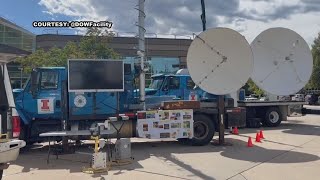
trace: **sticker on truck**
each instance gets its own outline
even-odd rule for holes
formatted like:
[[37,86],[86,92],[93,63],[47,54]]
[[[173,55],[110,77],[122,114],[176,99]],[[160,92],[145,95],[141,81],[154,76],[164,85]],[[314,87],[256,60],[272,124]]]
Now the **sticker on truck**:
[[53,114],[54,112],[54,99],[38,99],[37,102],[38,110],[38,114]]
[[197,101],[198,99],[197,94],[194,92],[190,92],[189,96],[189,100],[193,101]]

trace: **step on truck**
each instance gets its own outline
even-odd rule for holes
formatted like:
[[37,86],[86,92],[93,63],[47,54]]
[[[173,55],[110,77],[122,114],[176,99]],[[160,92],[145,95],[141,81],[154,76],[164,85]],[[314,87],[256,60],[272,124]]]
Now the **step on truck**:
[[7,53],[0,52],[0,178],[2,180],[3,170],[9,167],[9,163],[16,160],[19,154],[19,149],[25,146],[25,142],[17,139],[20,133],[20,119],[16,110],[12,91],[6,64],[9,58],[6,58],[11,54]]

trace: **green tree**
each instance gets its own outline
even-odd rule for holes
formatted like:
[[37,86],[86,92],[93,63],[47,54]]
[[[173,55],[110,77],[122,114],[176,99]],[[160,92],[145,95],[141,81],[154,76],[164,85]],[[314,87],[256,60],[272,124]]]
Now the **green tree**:
[[105,59],[109,58],[114,59],[119,59],[120,55],[116,53],[113,49],[108,46],[110,40],[114,35],[106,29],[93,28],[89,28],[86,33],[81,39],[79,44],[72,42],[68,42],[65,47],[61,48],[54,47],[46,51],[39,49],[30,55],[22,58],[18,59],[25,72],[29,73],[34,68],[38,67],[55,66],[53,67],[60,66],[66,66],[67,62],[67,59]]
[[241,88],[245,89],[247,95],[251,94],[255,94],[259,96],[263,96],[264,95],[264,91],[257,86],[252,80],[251,78],[250,78],[244,87]]
[[317,38],[315,38],[314,43],[312,46],[312,50],[313,60],[313,70],[312,75],[308,84],[306,87],[309,88],[314,88],[319,89],[320,87],[320,33],[319,33]]

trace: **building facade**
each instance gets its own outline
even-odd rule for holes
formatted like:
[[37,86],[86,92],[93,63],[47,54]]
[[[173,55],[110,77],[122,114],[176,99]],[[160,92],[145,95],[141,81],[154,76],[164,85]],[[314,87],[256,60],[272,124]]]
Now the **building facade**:
[[[182,68],[186,68],[186,58],[188,49],[192,41],[191,39],[155,38],[145,38],[146,60],[149,67],[149,71],[146,75],[146,83],[149,84],[151,75],[155,74],[164,73],[173,73]],[[117,53],[121,55],[125,63],[131,63],[133,68],[134,63],[139,63],[139,59],[137,56],[138,39],[134,37],[113,37],[110,41],[109,46],[114,49]],[[63,48],[68,42],[72,42],[79,43],[82,37],[83,36],[77,35],[68,35],[46,34],[36,36],[36,49],[42,49],[47,50],[53,47]]]
[[[20,49],[31,53],[35,48],[35,38],[36,36],[32,33],[21,27],[1,17],[0,18],[0,44]],[[13,88],[21,88],[26,81],[28,76],[27,75],[23,73],[23,70],[18,63],[14,62],[8,64],[8,69],[11,80],[11,81]]]
[[[145,38],[145,44],[146,52],[145,52],[147,64],[148,64],[150,69],[148,77],[151,75],[161,73],[172,73],[176,72],[179,68],[186,68],[186,58],[188,49],[192,41],[191,39],[159,38]],[[138,39],[134,37],[114,37],[110,39],[109,47],[114,49],[117,53],[121,55],[124,61],[133,65],[135,63],[139,63],[139,59],[137,56]],[[82,37],[78,35],[66,35],[46,34],[38,35],[36,39],[36,49],[42,49],[47,50],[53,47],[63,48],[68,42],[72,42],[79,43]],[[148,78],[147,81],[148,84]]]
[[[186,68],[186,58],[188,49],[192,41],[192,38],[186,39],[180,39],[175,37],[173,38],[145,38],[146,60],[150,70],[147,75],[149,81],[151,75],[161,73],[173,73],[181,68]],[[41,49],[48,50],[53,47],[63,48],[68,42],[72,42],[79,43],[83,36],[79,35],[66,35],[55,33],[57,34],[49,34],[35,35],[21,27],[5,19],[0,17],[0,43],[27,51],[32,52],[37,49]],[[114,49],[122,58],[127,63],[131,63],[132,65],[139,62],[137,55],[138,39],[135,37],[114,37],[110,39],[109,47]],[[10,75],[13,88],[22,88],[29,75],[23,73],[23,70],[16,61],[7,65]]]

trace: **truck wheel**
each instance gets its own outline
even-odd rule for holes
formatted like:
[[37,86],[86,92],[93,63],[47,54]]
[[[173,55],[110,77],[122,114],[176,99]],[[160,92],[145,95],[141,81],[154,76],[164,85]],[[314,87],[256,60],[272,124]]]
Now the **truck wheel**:
[[34,144],[29,142],[31,141],[30,140],[28,134],[29,134],[28,131],[28,126],[27,126],[22,123],[21,122],[20,130],[20,134],[19,138],[20,140],[24,140],[26,142],[27,146],[30,145]]
[[264,120],[262,121],[263,125],[270,127],[275,127],[279,125],[281,123],[282,119],[282,115],[279,109],[280,108],[272,107],[270,108],[266,111]]
[[22,148],[25,148],[30,145],[32,145],[37,142],[33,140],[32,141],[30,137],[30,133],[29,126],[27,125],[23,125],[25,124],[21,123],[20,130],[20,134],[19,138],[20,140],[24,140],[26,142],[26,146]]
[[19,139],[22,140],[26,141],[27,137],[27,132],[26,131],[27,127],[22,123],[21,122],[20,130],[20,134]]
[[29,132],[29,126],[25,125],[22,121],[21,123],[20,130],[20,134],[19,138],[20,140],[24,140],[25,141],[27,146],[30,145],[32,145],[33,143],[30,144],[30,140],[28,130]]
[[208,116],[201,114],[195,114],[194,117],[194,137],[191,139],[184,138],[180,139],[178,139],[179,142],[183,144],[189,144],[195,146],[200,146],[207,145],[212,139],[214,135],[215,131],[215,127],[214,123]]

